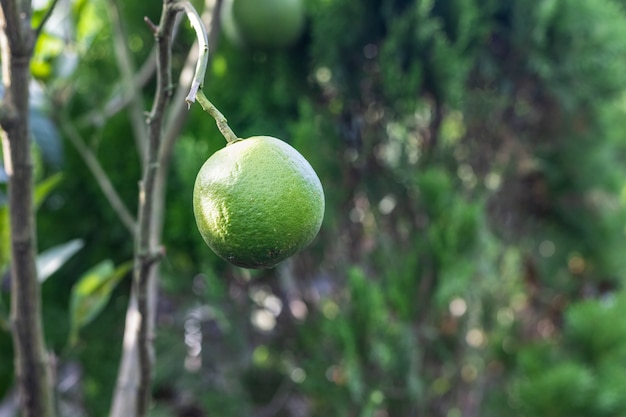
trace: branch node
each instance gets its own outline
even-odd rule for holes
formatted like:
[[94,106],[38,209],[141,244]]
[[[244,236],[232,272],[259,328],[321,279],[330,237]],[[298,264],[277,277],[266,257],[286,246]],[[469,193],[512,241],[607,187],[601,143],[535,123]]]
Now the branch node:
[[166,92],[168,100],[169,99],[174,95],[174,93],[176,88],[174,84],[172,83],[170,83],[168,87]]
[[4,130],[8,130],[15,125],[19,121],[19,117],[17,112],[11,101],[5,100],[0,104],[0,125]]
[[193,80],[189,93],[185,99],[186,102],[188,106],[188,111],[190,108],[192,103],[196,102],[196,97],[197,93],[201,86],[200,87],[200,82],[197,80]]
[[166,254],[166,250],[164,246],[158,246],[156,249],[139,254],[140,259],[143,267],[148,267],[154,264],[160,262],[164,258]]
[[153,33],[156,36],[158,33],[158,26],[152,22],[150,18],[148,16],[144,16],[144,21]]

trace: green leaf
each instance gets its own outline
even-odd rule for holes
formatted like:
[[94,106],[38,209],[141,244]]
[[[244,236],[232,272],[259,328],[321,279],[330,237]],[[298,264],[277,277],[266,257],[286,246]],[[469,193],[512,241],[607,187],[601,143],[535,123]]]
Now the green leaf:
[[111,260],[104,260],[96,265],[86,272],[72,288],[70,303],[70,320],[71,324],[70,335],[70,345],[74,345],[78,338],[78,333],[80,329],[95,319],[101,312],[109,301],[112,292],[124,276],[129,272],[132,267],[131,261],[122,264],[116,268]]
[[48,195],[56,188],[62,179],[62,173],[57,173],[44,180],[35,186],[34,197],[34,202],[35,210],[37,210],[43,202]]
[[84,242],[80,239],[75,239],[63,244],[58,245],[40,253],[36,258],[37,274],[39,282],[42,283],[51,275],[59,269],[71,257],[84,246]]

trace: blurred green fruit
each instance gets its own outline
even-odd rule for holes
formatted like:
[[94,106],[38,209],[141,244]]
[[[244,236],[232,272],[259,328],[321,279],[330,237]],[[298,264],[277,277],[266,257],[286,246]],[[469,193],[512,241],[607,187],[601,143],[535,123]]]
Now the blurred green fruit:
[[263,48],[283,48],[294,44],[302,34],[305,23],[305,9],[303,0],[225,0],[222,6],[221,21],[224,34],[235,44]]

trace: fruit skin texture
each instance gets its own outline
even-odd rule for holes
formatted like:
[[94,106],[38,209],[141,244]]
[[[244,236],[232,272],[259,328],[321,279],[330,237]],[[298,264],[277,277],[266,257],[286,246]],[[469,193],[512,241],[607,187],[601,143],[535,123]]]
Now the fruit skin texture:
[[236,44],[264,48],[283,48],[294,44],[300,36],[305,26],[305,8],[303,0],[226,0],[223,5],[221,17],[226,35]]
[[267,136],[257,136],[232,143],[212,155],[204,164],[197,175],[193,195],[193,206],[198,228],[207,245],[221,258],[235,265],[247,268],[270,268],[306,247],[316,237],[321,225],[325,207],[323,190],[319,179],[307,160],[291,146],[281,140]]

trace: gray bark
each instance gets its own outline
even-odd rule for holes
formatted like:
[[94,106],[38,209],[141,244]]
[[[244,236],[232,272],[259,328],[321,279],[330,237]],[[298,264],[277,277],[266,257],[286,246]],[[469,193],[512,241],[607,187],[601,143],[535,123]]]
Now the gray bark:
[[50,366],[44,340],[41,313],[41,298],[35,263],[36,246],[36,227],[33,200],[33,162],[31,154],[29,123],[29,93],[30,71],[29,65],[34,43],[35,33],[30,24],[31,11],[29,2],[21,1],[2,0],[0,12],[0,45],[2,52],[2,75],[4,87],[4,95],[0,109],[0,121],[5,169],[9,177],[8,187],[11,236],[11,311],[10,320],[15,353],[14,365],[18,388],[21,413],[22,417],[54,417],[53,387]]

